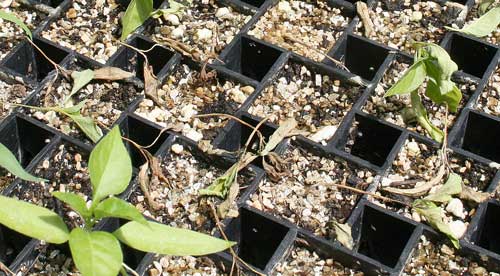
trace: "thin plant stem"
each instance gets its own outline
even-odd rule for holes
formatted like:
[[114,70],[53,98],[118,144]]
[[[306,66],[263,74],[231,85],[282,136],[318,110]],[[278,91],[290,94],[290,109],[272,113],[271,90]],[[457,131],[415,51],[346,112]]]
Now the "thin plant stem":
[[[121,268],[124,268],[134,276],[140,276],[135,270],[131,268],[126,264],[123,261],[122,265],[123,267]],[[126,273],[125,275],[127,275]]]

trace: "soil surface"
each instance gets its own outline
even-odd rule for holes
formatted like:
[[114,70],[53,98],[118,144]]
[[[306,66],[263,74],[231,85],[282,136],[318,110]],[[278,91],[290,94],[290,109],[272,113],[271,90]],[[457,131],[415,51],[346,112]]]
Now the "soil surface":
[[[227,118],[218,116],[203,118],[195,118],[195,115],[200,114],[216,113],[233,114],[254,90],[252,86],[244,86],[235,81],[227,80],[215,77],[210,78],[205,81],[201,80],[200,71],[192,68],[185,64],[179,64],[174,73],[167,78],[164,85],[158,91],[158,98],[162,101],[162,105],[148,98],[141,102],[135,112],[135,113],[164,127],[170,127],[181,132],[185,136],[195,141],[206,140],[212,140],[216,135],[219,129],[226,124]],[[213,72],[205,72],[209,75]]]
[[3,91],[0,94],[0,122],[11,113],[13,108],[16,108],[11,104],[21,104],[25,99],[32,91],[32,90],[29,86],[18,83],[11,84],[0,80],[0,91]]
[[37,250],[41,253],[40,254],[28,272],[26,267],[22,267],[20,271],[27,274],[23,275],[46,276],[81,276],[74,264],[72,259],[69,254],[62,251],[54,246],[50,245],[40,245]]
[[490,79],[487,86],[486,86],[481,94],[478,99],[476,104],[476,108],[486,113],[497,116],[500,116],[500,66],[498,66],[493,74]]
[[188,275],[211,276],[226,276],[230,274],[225,272],[223,265],[215,262],[211,259],[207,257],[196,257],[188,256],[184,257],[168,256],[164,256],[160,257],[156,257],[152,264],[149,266],[147,275],[151,276],[170,275]]
[[[302,1],[287,0],[280,1],[273,7],[266,12],[249,32],[249,34],[256,37],[292,51],[316,61],[320,61],[324,59],[324,55],[329,51],[336,41],[341,35],[349,23],[351,19],[343,15],[340,9],[329,6],[326,1]],[[284,36],[290,36],[301,42],[287,40]]]

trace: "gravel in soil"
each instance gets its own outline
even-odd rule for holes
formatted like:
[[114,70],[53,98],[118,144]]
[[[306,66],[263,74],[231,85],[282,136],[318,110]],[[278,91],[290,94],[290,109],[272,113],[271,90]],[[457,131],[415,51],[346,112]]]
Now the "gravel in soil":
[[424,276],[431,275],[450,276],[455,275],[488,276],[495,276],[499,275],[498,273],[490,272],[475,262],[458,254],[458,253],[449,243],[433,242],[422,236],[419,243],[415,249],[411,258],[406,265],[402,273],[403,276]]
[[[196,156],[186,147],[179,144],[174,144],[171,149],[171,153],[160,159],[160,167],[164,175],[168,181],[167,183],[154,178],[149,184],[149,188],[150,198],[154,201],[156,206],[150,206],[148,201],[141,189],[137,187],[130,197],[130,202],[145,215],[169,226],[193,230],[205,233],[213,234],[216,228],[212,213],[211,205],[217,208],[222,200],[216,197],[200,197],[199,191],[211,185],[216,178],[224,174],[225,170],[213,166],[213,161],[209,161]],[[238,175],[237,181],[240,186],[240,195],[252,180],[251,171],[244,171]]]
[[6,188],[15,180],[15,176],[13,175],[9,172],[2,168],[0,168],[0,193]]
[[256,116],[263,118],[269,116],[269,121],[279,125],[288,118],[293,117],[298,123],[297,130],[306,131],[310,133],[307,137],[315,142],[326,143],[333,135],[345,116],[362,92],[362,88],[357,86],[352,86],[330,76],[326,75],[318,74],[304,66],[297,63],[292,62],[285,65],[284,69],[278,76],[276,82],[262,91],[261,95],[254,101],[248,112]]
[[[26,36],[24,32],[20,27],[13,23],[4,19],[0,19],[0,60],[4,58],[7,54],[10,51],[21,41],[25,39]],[[32,31],[40,25],[42,21],[46,18],[46,14],[34,10],[28,7],[24,6],[14,0],[9,7],[1,7],[0,10],[5,12],[12,13],[26,24],[28,28]]]
[[214,0],[209,0],[205,1],[195,0],[183,11],[179,15],[169,14],[155,19],[151,25],[147,27],[146,34],[156,41],[161,44],[170,45],[169,40],[175,40],[184,44],[199,53],[200,60],[206,60],[215,58],[222,50],[226,45],[230,43],[246,22],[250,20],[251,16],[240,13],[230,7],[220,5]]
[[53,246],[47,245],[40,245],[37,249],[40,254],[33,264],[31,268],[21,267],[20,271],[24,275],[47,276],[79,276],[81,275],[74,264],[72,258],[68,254]]
[[[406,122],[403,115],[404,109],[411,106],[410,94],[384,97],[384,95],[404,74],[410,65],[398,61],[394,61],[382,78],[381,82],[377,85],[365,104],[362,109],[365,112],[399,126],[404,127],[411,131],[430,137],[425,129],[415,122]],[[448,130],[452,128],[461,110],[475,91],[477,86],[473,83],[457,83],[457,87],[462,91],[462,99],[459,104],[457,113],[448,112],[448,116],[446,118],[446,109],[445,105],[437,105],[424,95],[426,86],[424,83],[419,89],[423,104],[427,111],[429,119],[437,128],[444,129],[445,122],[447,122]]]
[[117,51],[119,45],[118,42],[121,28],[120,19],[125,9],[114,0],[75,0],[72,5],[63,15],[60,19],[51,23],[41,34],[41,36],[60,45],[76,51],[81,54],[89,57],[103,64]]
[[36,168],[34,175],[49,180],[49,182],[42,182],[38,183],[32,182],[22,182],[14,188],[11,195],[19,199],[53,210],[57,213],[62,216],[69,226],[74,227],[84,224],[77,213],[73,211],[63,203],[51,195],[52,191],[71,192],[81,195],[88,202],[91,196],[91,188],[87,162],[88,158],[87,154],[82,154],[80,149],[68,144],[60,144],[50,156],[45,158]]
[[[467,18],[465,24],[466,25],[470,24],[475,20],[482,16],[479,12],[479,8],[481,1],[482,0],[476,0],[475,3],[467,15]],[[496,30],[491,33],[487,36],[479,39],[482,39],[490,43],[498,45],[500,44],[500,26],[497,26]],[[500,6],[500,0],[495,0],[488,8],[487,10],[491,10],[493,7],[497,7]]]
[[[350,186],[365,190],[373,180],[373,174],[369,171],[352,167],[344,161],[330,159],[314,155],[299,147],[291,146],[282,157],[285,168],[284,174],[275,179],[266,178],[260,182],[258,188],[255,193],[251,195],[247,203],[253,207],[289,221],[312,232],[316,235],[328,238],[334,234],[332,221],[336,220],[342,224],[349,217],[360,195],[347,190],[338,188],[331,184],[340,184]],[[359,183],[356,185],[350,185],[347,180]]]
[[[438,154],[440,150],[410,138],[405,143],[403,147],[395,159],[387,175],[381,179],[381,183],[377,193],[411,204],[413,199],[385,192],[379,189],[384,187],[409,188],[415,187],[415,182],[420,181],[428,181],[434,178],[439,170],[441,164],[441,160]],[[485,165],[478,163],[455,154],[451,154],[448,159],[450,167],[453,172],[461,176],[464,184],[476,191],[483,191],[487,189],[495,175],[495,170]],[[454,222],[457,230],[460,229],[464,230],[470,221],[476,210],[476,204],[456,198],[446,204],[441,204],[446,222],[457,221],[459,222]],[[381,203],[377,200],[372,200],[377,203],[407,217],[419,221],[423,220],[416,212],[412,212],[409,207],[387,203]],[[439,189],[447,179],[446,175],[440,182],[428,192],[433,193]]]
[[147,271],[147,275],[151,276],[170,275],[216,276],[226,276],[230,274],[225,272],[223,264],[220,264],[207,257],[199,257],[187,256],[183,257],[173,256],[158,256],[148,268]]
[[[317,53],[318,51],[327,54],[346,28],[350,21],[350,18],[342,15],[341,10],[328,5],[326,1],[311,1],[309,0],[303,1],[284,0],[286,1],[280,1],[266,12],[248,33],[253,36],[279,46],[316,61],[320,61],[324,59],[324,55]],[[294,42],[286,40],[284,36],[290,36],[302,42],[300,43]],[[317,50],[311,52],[311,48]]]
[[278,263],[271,275],[276,276],[312,275],[319,276],[327,275],[330,276],[361,276],[365,275],[364,273],[355,269],[344,266],[333,258],[320,256],[319,254],[305,246],[302,245],[297,241],[285,259]]
[[476,108],[486,113],[491,115],[500,116],[500,66],[498,66],[488,82],[488,84],[478,98],[476,105]]
[[[82,116],[89,117],[100,126],[105,126],[110,128],[131,103],[143,92],[133,84],[128,82],[121,82],[117,81],[109,82],[93,81],[81,89],[66,102],[67,96],[70,95],[73,83],[60,76],[54,83],[50,89],[46,86],[37,96],[35,105],[40,107],[69,106],[76,105],[85,99],[87,101],[81,111]],[[68,135],[90,144],[90,141],[80,129],[73,120],[59,113],[52,111],[42,111],[23,108],[25,113]],[[85,70],[73,64],[70,69],[80,71]],[[47,97],[47,90],[51,93]]]
[[217,135],[217,130],[226,124],[227,118],[219,117],[195,118],[194,116],[198,114],[217,113],[234,114],[241,105],[254,90],[252,86],[244,86],[234,81],[213,77],[206,81],[201,80],[199,71],[195,70],[184,64],[180,64],[173,73],[165,80],[165,84],[158,90],[158,98],[164,102],[164,105],[160,106],[148,98],[143,100],[135,111],[135,113],[164,127],[171,127],[182,132],[183,135],[195,141],[206,140],[212,140]]
[[[403,0],[384,0],[377,3],[373,8],[369,9],[369,16],[373,22],[374,32],[367,38],[369,38],[405,52],[414,52],[412,45],[413,41],[430,42],[438,44],[444,36],[446,32],[445,26],[450,26],[456,20],[462,9],[448,5],[443,5],[433,1]],[[362,22],[358,22],[354,32],[359,35],[365,35],[365,31]]]
[[12,104],[21,104],[26,97],[32,92],[31,88],[25,85],[18,83],[11,84],[0,80],[0,91],[3,93],[0,93],[0,121],[9,115],[14,107]]

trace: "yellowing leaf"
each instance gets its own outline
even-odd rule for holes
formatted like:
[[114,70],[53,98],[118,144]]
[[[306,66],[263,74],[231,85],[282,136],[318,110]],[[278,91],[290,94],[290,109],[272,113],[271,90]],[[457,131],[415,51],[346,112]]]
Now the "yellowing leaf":
[[443,131],[438,128],[431,123],[427,115],[427,113],[421,101],[421,99],[416,90],[411,93],[411,101],[413,109],[414,109],[417,121],[429,134],[433,139],[440,143],[444,140],[444,135]]
[[442,210],[431,201],[421,200],[415,200],[412,207],[415,211],[426,219],[430,226],[444,234],[448,237],[454,246],[458,249],[460,246],[457,238],[453,234],[448,224],[443,221],[442,214]]
[[297,123],[295,119],[293,118],[288,118],[287,120],[280,124],[280,125],[276,131],[271,135],[268,142],[260,154],[261,156],[265,156],[266,155],[270,152],[285,138],[297,127]]
[[448,180],[447,180],[443,186],[434,193],[427,196],[423,199],[425,200],[442,203],[445,203],[451,200],[453,195],[461,194],[462,190],[462,178],[458,175],[454,173],[450,173]]
[[214,182],[208,187],[204,189],[200,189],[198,193],[202,196],[217,196],[221,198],[225,198],[230,188],[236,180],[239,169],[239,161],[231,167],[221,176],[214,180]]
[[68,99],[76,93],[82,88],[86,86],[94,77],[94,71],[89,69],[87,69],[83,71],[74,71],[71,75],[74,81],[72,89],[70,93],[71,94],[67,96],[67,100]]
[[352,237],[351,228],[347,223],[343,224],[338,223],[337,221],[333,221],[333,223],[335,231],[336,239],[343,245],[347,248],[352,250],[354,245],[354,242]]

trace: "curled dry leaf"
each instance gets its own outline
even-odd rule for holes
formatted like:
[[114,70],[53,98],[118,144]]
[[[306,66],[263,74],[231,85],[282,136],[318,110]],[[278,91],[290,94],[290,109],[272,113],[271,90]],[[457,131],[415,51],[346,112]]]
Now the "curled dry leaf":
[[236,204],[236,199],[238,196],[240,189],[240,187],[236,180],[234,182],[229,189],[228,195],[226,199],[217,207],[217,211],[218,215],[221,219],[223,219],[227,217],[236,217],[239,215],[238,208]]
[[388,187],[384,188],[384,191],[396,194],[399,194],[412,197],[418,197],[423,195],[429,191],[432,187],[436,185],[441,181],[444,176],[445,172],[445,166],[441,165],[438,172],[435,177],[430,180],[426,182],[417,182],[416,186],[415,188],[405,189],[396,188],[392,187]]
[[460,199],[461,199],[479,204],[487,200],[491,197],[491,194],[489,193],[476,191],[470,187],[463,184],[462,185],[462,190],[459,195]]
[[286,167],[285,165],[285,161],[277,154],[273,152],[272,152],[267,155],[269,162],[269,164],[264,157],[263,161],[263,165],[265,172],[266,170],[267,175],[271,180],[276,182],[278,181],[285,176],[289,174],[289,172]]
[[277,130],[273,133],[269,139],[269,140],[264,148],[260,154],[261,156],[265,156],[275,149],[274,148],[281,142],[281,141],[287,137],[289,137],[293,130],[296,128],[297,124],[296,120],[293,118],[289,118],[281,124],[280,125]]
[[334,220],[335,221],[332,221],[335,231],[335,239],[341,243],[341,244],[347,248],[352,250],[354,244],[352,236],[352,232],[351,227],[347,223],[343,224],[340,223]]
[[159,207],[151,196],[149,190],[150,183],[149,170],[149,164],[150,163],[146,162],[140,168],[138,176],[138,179],[140,187],[143,193],[146,198],[148,204],[153,210],[157,210],[160,208]]
[[210,155],[215,155],[230,154],[231,152],[221,149],[214,149],[213,146],[209,140],[200,140],[198,144],[198,148],[204,152]]
[[159,83],[152,70],[152,67],[147,64],[145,61],[144,66],[144,91],[146,96],[148,97],[158,105],[163,106],[165,102],[158,96],[158,87]]
[[94,79],[107,80],[108,80],[112,81],[125,79],[133,77],[134,75],[133,73],[126,71],[116,67],[105,67],[94,70]]

